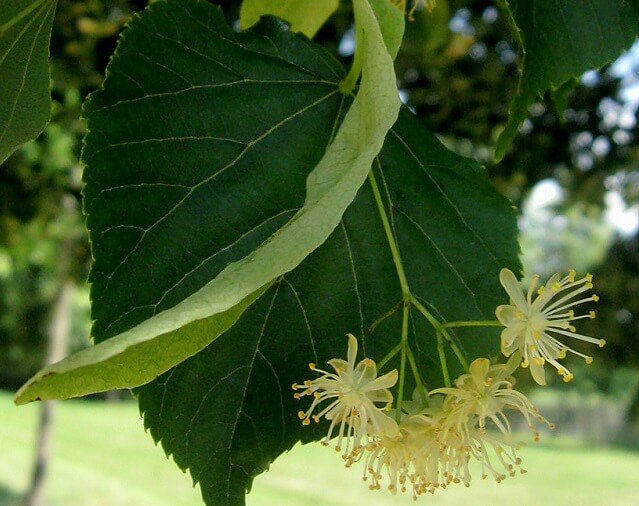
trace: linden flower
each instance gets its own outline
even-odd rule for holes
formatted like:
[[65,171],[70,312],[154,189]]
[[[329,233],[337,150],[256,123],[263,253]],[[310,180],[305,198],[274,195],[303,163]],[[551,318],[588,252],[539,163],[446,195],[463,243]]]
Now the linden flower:
[[491,434],[478,424],[478,415],[464,414],[464,410],[456,410],[450,408],[451,403],[444,401],[437,434],[437,440],[440,446],[438,461],[439,465],[438,473],[441,474],[440,486],[444,487],[451,483],[462,483],[468,488],[472,479],[469,469],[469,463],[473,458],[481,463],[482,473],[482,480],[491,475],[498,483],[505,479],[507,475],[514,476],[517,470],[522,474],[526,472],[521,466],[521,460],[517,454],[520,444],[513,441],[509,432],[506,438],[501,438]]
[[360,448],[362,440],[367,441],[369,436],[380,435],[395,437],[399,432],[395,421],[383,412],[389,410],[394,398],[389,390],[398,380],[398,371],[394,370],[378,378],[376,365],[373,360],[366,358],[355,365],[358,347],[356,338],[348,333],[348,344],[347,361],[335,358],[328,362],[336,373],[328,372],[317,368],[315,364],[309,364],[310,370],[320,372],[321,376],[314,380],[307,380],[301,385],[293,384],[293,390],[304,389],[301,393],[294,393],[296,400],[306,395],[313,396],[313,401],[307,411],[300,411],[298,415],[305,425],[310,424],[311,417],[317,424],[322,416],[331,422],[327,435],[321,444],[327,445],[336,429],[339,435],[336,448],[338,452],[343,450],[345,460],[354,449]]
[[[407,444],[407,440],[404,434],[400,433],[394,437],[382,436],[364,446],[366,453],[363,480],[367,482],[369,475],[371,479],[369,490],[378,490],[382,487],[380,483],[385,474],[389,481],[388,489],[395,495],[399,488],[402,492],[406,492],[406,484],[411,478],[411,464],[412,458],[411,449]],[[348,468],[354,460],[349,463]]]
[[[568,351],[584,358],[587,364],[592,363],[592,357],[582,354],[560,341],[564,336],[591,343],[604,347],[606,341],[577,333],[572,322],[585,318],[595,318],[595,312],[591,310],[588,314],[576,316],[573,307],[591,301],[597,302],[600,298],[594,294],[577,300],[573,300],[579,295],[593,288],[592,279],[590,273],[581,279],[575,280],[576,273],[572,269],[566,277],[554,273],[545,284],[538,287],[540,276],[534,276],[526,295],[513,272],[503,268],[500,273],[500,282],[510,297],[512,304],[497,307],[496,316],[506,328],[502,331],[502,352],[508,357],[518,350],[523,358],[522,367],[530,366],[531,373],[536,382],[541,385],[546,385],[544,366],[547,361],[554,367],[567,383],[574,375],[564,366],[557,361],[564,358]],[[536,291],[537,296],[532,300]]]
[[537,440],[539,436],[534,423],[534,419],[546,424],[551,428],[555,428],[539,412],[526,396],[513,388],[515,380],[512,374],[519,364],[521,360],[519,353],[515,353],[506,364],[491,365],[489,360],[485,358],[480,358],[473,361],[469,368],[469,373],[461,375],[455,382],[455,388],[442,388],[434,390],[430,394],[446,394],[443,409],[447,414],[447,424],[459,428],[471,417],[476,416],[478,424],[478,429],[485,432],[487,419],[492,421],[497,428],[506,436],[511,437],[511,425],[505,413],[506,410],[518,411],[524,418]]

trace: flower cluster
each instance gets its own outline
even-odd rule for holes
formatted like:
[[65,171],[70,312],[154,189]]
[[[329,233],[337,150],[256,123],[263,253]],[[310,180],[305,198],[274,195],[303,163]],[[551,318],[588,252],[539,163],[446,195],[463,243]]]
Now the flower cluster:
[[[416,413],[403,413],[399,426],[400,436],[393,438],[384,437],[377,439],[367,446],[365,477],[371,481],[370,489],[378,489],[385,474],[388,481],[388,488],[393,492],[410,488],[415,498],[425,493],[433,493],[437,490],[459,482],[469,487],[472,479],[470,464],[473,460],[480,463],[483,478],[491,476],[498,482],[519,472],[524,473],[517,451],[520,445],[513,440],[507,413],[519,412],[525,419],[538,439],[535,421],[552,426],[537,410],[524,395],[513,388],[514,382],[511,374],[520,362],[511,359],[508,364],[491,365],[488,359],[480,358],[471,363],[468,374],[464,374],[457,379],[454,387],[435,390],[430,393],[430,406]],[[495,430],[496,434],[487,430],[487,423]]]
[[[329,362],[335,372],[322,371],[312,364],[310,369],[321,374],[318,378],[294,385],[295,397],[312,396],[313,400],[307,411],[300,411],[299,416],[306,425],[325,417],[330,423],[324,445],[337,432],[337,450],[341,452],[348,468],[363,461],[363,476],[372,491],[380,489],[385,480],[391,492],[411,490],[414,497],[457,483],[469,486],[471,481],[470,461],[475,460],[481,464],[483,479],[490,475],[498,482],[517,471],[524,472],[517,454],[518,444],[513,441],[507,412],[520,412],[538,438],[535,421],[549,424],[523,394],[513,389],[514,381],[511,374],[521,361],[519,357],[512,358],[507,364],[493,365],[485,358],[477,359],[470,366],[469,373],[461,375],[453,387],[431,391],[429,406],[411,409],[411,403],[398,415],[389,411],[393,396],[388,389],[398,380],[396,370],[377,378],[375,362],[366,358],[355,365],[358,341],[349,334],[348,360],[334,359]],[[486,429],[490,423],[501,434],[495,435]]]
[[[539,277],[534,277],[528,291],[524,290],[511,271],[503,269],[499,279],[510,297],[510,304],[499,306],[495,312],[504,329],[501,336],[502,352],[510,359],[504,364],[492,363],[488,358],[477,358],[451,386],[446,372],[444,378],[448,386],[430,391],[418,387],[413,400],[401,402],[393,410],[393,396],[390,390],[398,382],[398,372],[394,370],[378,377],[377,364],[367,357],[357,363],[358,342],[356,338],[349,334],[347,360],[334,358],[328,362],[334,372],[318,369],[314,363],[308,366],[320,376],[300,384],[293,384],[295,398],[311,397],[312,401],[307,410],[297,413],[303,424],[318,423],[324,418],[328,423],[328,432],[322,443],[326,445],[336,436],[336,446],[348,467],[363,463],[363,478],[373,491],[385,486],[393,493],[410,491],[414,498],[459,483],[470,486],[473,468],[480,467],[482,479],[491,477],[498,482],[524,471],[518,452],[521,446],[512,435],[511,415],[521,416],[533,434],[535,441],[539,440],[538,423],[554,428],[522,392],[515,389],[514,373],[518,367],[529,367],[534,379],[545,385],[544,364],[549,362],[567,382],[573,375],[559,361],[569,352],[581,356],[590,364],[592,358],[564,344],[560,339],[569,337],[603,346],[605,341],[577,333],[572,323],[583,318],[594,318],[594,311],[577,317],[573,308],[584,303],[598,300],[596,295],[579,296],[593,288],[590,274],[578,280],[573,270],[567,276],[555,275],[539,287]],[[447,326],[468,326],[493,322],[455,322]],[[438,329],[439,335],[447,331],[443,325]],[[414,372],[417,384],[421,385],[418,373]]]

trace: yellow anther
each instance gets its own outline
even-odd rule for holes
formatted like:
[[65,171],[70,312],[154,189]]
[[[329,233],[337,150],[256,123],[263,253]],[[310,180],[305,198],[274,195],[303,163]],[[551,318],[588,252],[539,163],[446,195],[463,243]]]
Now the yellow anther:
[[304,385],[306,388],[310,388],[312,386],[312,382],[310,380],[306,380],[304,383]]
[[530,365],[529,364],[528,360],[523,360],[525,361],[522,361],[521,366],[522,368],[526,368]]
[[585,277],[586,281],[591,284],[593,277],[591,273],[588,273]]
[[298,413],[298,417],[303,420],[305,417],[306,416],[304,411],[299,411]]
[[298,385],[295,383],[292,384],[292,389],[295,390],[299,389],[298,388]]
[[299,393],[295,393],[294,395],[293,393],[293,397],[298,400],[301,398],[301,397]]
[[584,285],[587,289],[591,289],[595,286],[592,283],[588,282]]
[[314,395],[315,399],[319,399],[321,398],[321,394],[318,392],[314,392]]
[[303,425],[307,426],[310,425],[310,419],[307,418],[302,421]]
[[544,284],[543,286],[542,284],[537,291],[537,294],[540,295],[544,292],[545,288]]
[[568,328],[569,331],[574,333],[575,331],[576,333],[576,327],[572,326],[574,325],[569,325]]
[[562,359],[566,358],[567,354],[567,349],[565,348],[558,351],[557,357],[558,359]]
[[563,376],[563,381],[567,383],[571,381],[574,377],[575,376],[571,373],[568,373]]
[[524,316],[522,312],[521,311],[517,311],[515,317],[516,315],[516,318],[520,320],[523,319],[523,315]]
[[534,331],[533,333],[533,337],[536,341],[537,340],[541,339],[542,335],[542,333],[538,331]]
[[318,423],[320,422],[318,421],[320,421],[318,416],[317,415],[313,415],[312,417],[315,422]]
[[596,313],[595,311],[591,311],[589,312],[589,316],[591,319],[595,319],[596,317]]
[[314,371],[316,368],[316,364],[311,362],[308,366],[310,370]]
[[570,319],[574,318],[575,317],[575,313],[574,310],[569,310],[568,315]]
[[536,364],[541,366],[545,364],[545,359],[542,357],[534,357],[533,360]]
[[555,292],[558,292],[561,288],[561,284],[559,282],[555,282],[552,286],[552,290]]
[[568,275],[569,280],[571,283],[575,281],[576,273],[577,272],[573,269],[570,269]]
[[593,360],[593,358],[589,356],[585,357],[585,363],[588,365],[592,364]]
[[606,341],[607,340],[601,339],[599,341],[599,347],[602,348],[606,345]]

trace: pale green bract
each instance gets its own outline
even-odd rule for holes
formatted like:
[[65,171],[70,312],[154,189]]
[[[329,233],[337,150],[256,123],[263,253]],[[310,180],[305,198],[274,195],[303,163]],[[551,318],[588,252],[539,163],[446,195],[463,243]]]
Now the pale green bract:
[[339,0],[244,0],[241,7],[240,20],[242,28],[247,29],[257,23],[261,16],[268,15],[273,15],[285,20],[291,24],[291,31],[300,32],[312,39],[316,33],[338,7]]
[[22,144],[36,137],[44,128],[49,119],[51,106],[49,90],[49,74],[48,63],[49,41],[56,4],[56,0],[0,0],[0,164]]
[[[16,403],[22,404],[39,399],[64,399],[117,388],[131,388],[144,384],[198,352],[235,323],[244,310],[279,276],[294,269],[329,237],[366,178],[374,159],[381,150],[386,135],[398,117],[400,104],[392,61],[373,8],[380,1],[354,0],[355,18],[362,36],[360,46],[363,62],[361,83],[356,97],[333,141],[318,164],[308,176],[305,204],[289,222],[245,258],[229,265],[210,282],[175,306],[114,337],[42,370],[20,389],[16,396]],[[400,24],[384,32],[397,34],[402,32],[403,16],[384,16],[385,21]]]

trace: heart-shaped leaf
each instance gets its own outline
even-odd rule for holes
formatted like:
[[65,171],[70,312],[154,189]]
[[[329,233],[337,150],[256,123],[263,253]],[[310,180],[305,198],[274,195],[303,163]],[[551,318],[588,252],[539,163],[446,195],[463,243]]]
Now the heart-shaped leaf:
[[[227,26],[219,9],[204,1],[176,0],[156,3],[131,23],[108,69],[104,89],[94,94],[84,107],[89,129],[83,154],[86,170],[85,204],[95,260],[91,276],[95,339],[101,343],[40,371],[17,393],[16,402],[23,403],[36,399],[63,398],[146,383],[203,348],[228,328],[240,313],[232,308],[244,307],[278,276],[291,270],[329,237],[364,181],[400,108],[392,61],[369,0],[355,0],[356,19],[362,33],[362,81],[353,103],[338,90],[343,72],[325,51],[304,37],[289,33],[283,23],[270,18],[257,31],[237,34]],[[311,142],[302,150],[290,145],[291,137],[301,134]],[[400,11],[394,22],[404,24]]]

